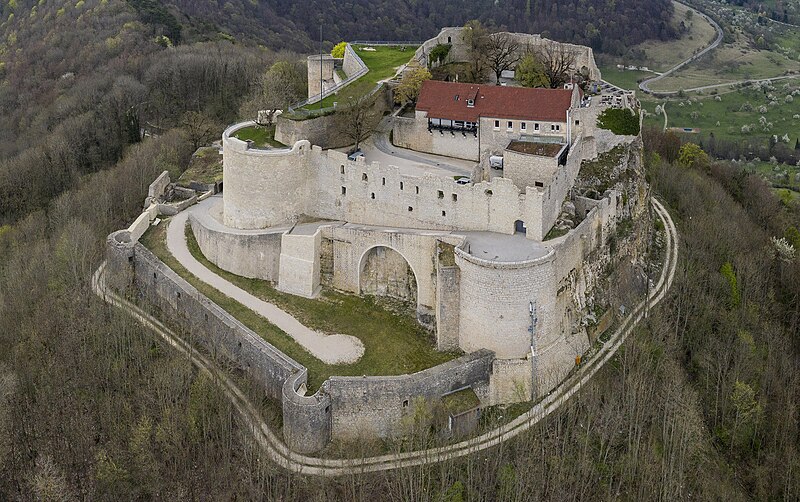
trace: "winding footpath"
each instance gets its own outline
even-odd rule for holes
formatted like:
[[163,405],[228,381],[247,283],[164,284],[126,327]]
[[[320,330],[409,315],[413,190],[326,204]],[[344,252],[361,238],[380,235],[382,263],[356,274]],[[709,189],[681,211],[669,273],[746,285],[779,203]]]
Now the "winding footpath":
[[[713,42],[702,50],[668,70],[654,77],[644,80],[639,84],[639,88],[644,92],[648,94],[656,93],[661,94],[677,94],[679,91],[654,91],[650,89],[649,85],[662,79],[668,76],[687,65],[695,61],[710,51],[719,46],[723,39],[723,31],[716,21],[704,13],[700,12],[697,8],[683,2],[679,2],[694,10],[714,27],[718,35]],[[686,91],[698,90],[703,88],[686,89]]]
[[107,288],[104,281],[105,264],[101,265],[92,278],[93,290],[107,302],[122,309],[162,338],[179,352],[187,357],[201,371],[212,376],[253,434],[255,440],[271,460],[286,469],[296,473],[323,476],[337,476],[389,470],[434,463],[465,456],[494,447],[530,429],[554,411],[582,388],[615,354],[627,337],[641,320],[647,316],[648,311],[665,297],[674,279],[678,256],[678,237],[676,228],[667,211],[657,200],[653,199],[655,212],[665,225],[666,253],[660,277],[647,298],[635,307],[603,346],[576,371],[526,412],[509,423],[474,438],[450,445],[419,451],[396,453],[356,459],[321,458],[298,454],[288,449],[281,439],[267,425],[252,402],[224,372],[218,370],[211,361],[170,330],[161,322]]
[[349,335],[320,333],[305,326],[290,314],[271,303],[266,302],[226,280],[209,269],[192,256],[186,241],[185,229],[190,212],[205,209],[215,201],[212,197],[179,213],[168,222],[166,242],[168,250],[180,264],[199,279],[263,317],[289,335],[315,357],[328,364],[352,363],[358,361],[364,353],[363,343],[356,337]]

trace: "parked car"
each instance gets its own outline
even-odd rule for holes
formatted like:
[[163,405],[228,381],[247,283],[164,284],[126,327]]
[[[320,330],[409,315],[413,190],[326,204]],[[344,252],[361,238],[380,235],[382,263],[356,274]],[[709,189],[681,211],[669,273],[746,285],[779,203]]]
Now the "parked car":
[[489,163],[491,168],[496,169],[503,169],[503,157],[501,156],[497,156],[493,155],[489,157]]
[[355,150],[348,155],[348,160],[354,161],[359,158],[361,157],[365,157],[364,153],[360,150]]
[[461,185],[465,185],[470,183],[472,182],[471,178],[467,177],[461,177],[457,179],[456,178],[456,183]]

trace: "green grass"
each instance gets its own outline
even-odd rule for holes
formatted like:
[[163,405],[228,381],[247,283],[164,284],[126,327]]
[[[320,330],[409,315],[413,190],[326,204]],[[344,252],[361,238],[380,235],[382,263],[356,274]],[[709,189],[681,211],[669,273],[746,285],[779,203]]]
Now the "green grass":
[[480,405],[480,401],[472,388],[466,388],[442,397],[442,403],[445,409],[450,413],[456,415],[471,410]]
[[383,46],[375,46],[375,52],[362,50],[363,46],[354,46],[353,47],[369,69],[367,73],[335,94],[327,97],[320,102],[304,106],[304,109],[311,110],[333,106],[334,102],[344,103],[350,98],[359,98],[366,95],[374,89],[378,82],[390,78],[395,74],[398,67],[408,62],[414,54],[416,46],[406,46],[404,51],[401,47]]
[[198,150],[192,157],[188,168],[181,175],[178,181],[179,184],[186,185],[192,181],[207,184],[211,184],[222,181],[223,173],[223,169],[222,158],[217,147],[205,147]]
[[268,126],[251,126],[236,130],[233,136],[243,141],[251,140],[256,148],[266,148],[270,147],[279,148],[283,148],[287,146],[279,142],[274,139],[275,129],[274,125]]
[[[688,98],[655,99],[650,97],[642,97],[643,107],[653,115],[656,105],[666,103],[668,127],[695,127],[701,129],[700,137],[706,137],[712,131],[717,139],[726,139],[761,144],[774,134],[780,137],[788,133],[792,147],[800,129],[800,120],[792,117],[796,114],[800,114],[800,95],[794,96],[792,102],[786,104],[785,96],[800,86],[800,79],[776,82],[774,91],[758,91],[751,87],[733,89],[720,88],[717,101],[715,94],[691,95],[691,105]],[[645,119],[648,124],[663,126],[663,116],[650,116]],[[765,132],[759,122],[761,116],[774,125]],[[777,104],[770,107],[767,95],[774,94]],[[750,132],[741,132],[744,125],[756,125]],[[749,102],[753,111],[742,110],[743,105]],[[766,106],[766,112],[759,111],[760,106]],[[790,83],[789,89],[783,89],[786,82]]]
[[193,276],[171,256],[165,245],[165,224],[156,227],[151,227],[142,239],[142,243],[157,255],[161,260],[205,295],[280,350],[308,368],[308,388],[312,393],[328,376],[397,375],[416,372],[442,363],[459,356],[458,352],[436,352],[432,335],[419,325],[408,309],[373,298],[345,294],[324,289],[319,299],[311,300],[279,292],[267,281],[243,278],[220,269],[208,261],[202,254],[191,230],[187,228],[188,245],[193,256],[210,269],[239,287],[268,302],[273,303],[295,316],[299,321],[313,329],[328,333],[340,333],[355,336],[365,345],[365,353],[359,361],[353,364],[329,365],[314,357],[288,335],[251,310]]
[[604,80],[623,89],[634,90],[638,90],[638,82],[650,77],[655,76],[655,73],[636,70],[622,70],[618,69],[614,66],[610,67],[604,67],[600,68],[603,79]]

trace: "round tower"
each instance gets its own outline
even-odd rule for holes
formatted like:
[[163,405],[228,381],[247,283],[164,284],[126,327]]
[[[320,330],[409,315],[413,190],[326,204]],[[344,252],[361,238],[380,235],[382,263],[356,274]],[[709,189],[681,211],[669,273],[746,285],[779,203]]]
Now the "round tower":
[[313,55],[308,57],[307,66],[308,70],[308,97],[310,98],[319,94],[326,89],[333,85],[334,63],[334,58],[329,54]]

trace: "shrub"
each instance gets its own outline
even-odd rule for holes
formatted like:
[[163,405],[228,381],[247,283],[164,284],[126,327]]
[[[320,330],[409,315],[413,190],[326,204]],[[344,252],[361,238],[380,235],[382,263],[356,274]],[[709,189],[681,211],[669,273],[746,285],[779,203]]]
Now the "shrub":
[[449,53],[451,48],[451,44],[439,44],[431,49],[429,56],[429,64],[438,63],[443,63]]
[[639,134],[640,128],[639,115],[632,110],[628,109],[607,108],[598,116],[597,125],[601,128],[611,130],[613,133],[621,135],[635,135]]
[[343,58],[347,44],[346,42],[342,41],[334,46],[331,52],[332,57],[337,58]]

